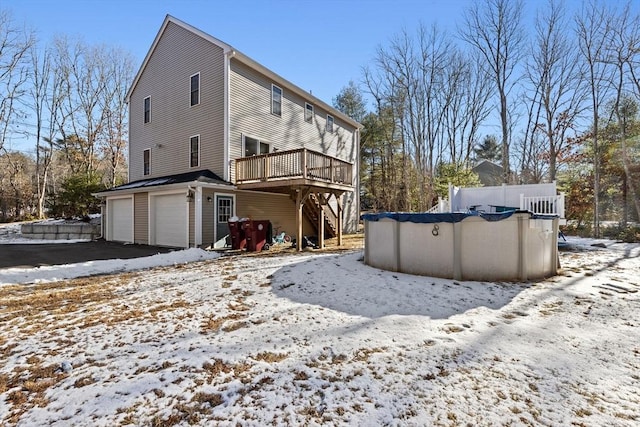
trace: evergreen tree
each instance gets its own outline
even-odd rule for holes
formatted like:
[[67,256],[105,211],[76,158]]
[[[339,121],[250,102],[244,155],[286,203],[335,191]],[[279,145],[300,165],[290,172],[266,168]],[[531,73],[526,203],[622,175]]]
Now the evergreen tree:
[[349,84],[345,87],[343,87],[339,94],[333,99],[333,106],[340,111],[356,121],[362,122],[367,112],[366,109],[366,105],[360,89],[353,81],[349,81]]
[[480,144],[477,145],[473,150],[475,157],[475,161],[484,160],[488,160],[494,162],[501,162],[501,148],[499,144],[495,135],[487,135]]

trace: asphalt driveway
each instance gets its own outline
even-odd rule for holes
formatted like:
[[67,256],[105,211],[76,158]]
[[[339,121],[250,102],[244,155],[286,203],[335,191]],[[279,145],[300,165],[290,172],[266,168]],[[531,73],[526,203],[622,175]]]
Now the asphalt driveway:
[[170,252],[176,249],[170,248],[131,244],[123,244],[101,240],[88,242],[51,244],[0,244],[0,268],[31,268],[40,266],[78,263],[96,260],[121,259],[129,259],[143,257]]

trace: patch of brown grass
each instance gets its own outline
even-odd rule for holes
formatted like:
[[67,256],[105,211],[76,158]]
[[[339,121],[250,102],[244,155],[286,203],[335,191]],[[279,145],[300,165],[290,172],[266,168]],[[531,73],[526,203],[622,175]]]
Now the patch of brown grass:
[[211,376],[216,377],[222,374],[225,374],[231,372],[233,368],[232,365],[226,363],[220,359],[214,359],[212,363],[208,362],[204,363],[202,368],[206,372]]
[[309,376],[303,371],[295,371],[294,380],[299,381],[304,381],[308,380]]
[[251,310],[249,306],[245,304],[243,300],[238,298],[234,301],[228,303],[227,308],[232,311],[238,311],[242,312]]
[[173,301],[169,304],[165,303],[161,303],[150,308],[149,308],[148,312],[153,318],[157,318],[158,314],[163,313],[169,312],[175,310],[184,308],[192,306],[191,304],[185,300],[180,299],[180,300]]
[[282,361],[288,357],[288,353],[279,353],[265,352],[261,352],[256,355],[251,357],[255,360],[270,363],[276,363]]
[[207,404],[213,408],[222,404],[224,400],[221,394],[215,393],[210,393],[198,392],[192,397],[192,402],[196,402],[202,405]]
[[78,378],[74,383],[74,387],[79,388],[81,388],[92,384],[96,382],[94,378],[90,375],[89,375]]
[[[233,379],[241,379],[245,384],[249,381],[247,378],[247,374],[251,369],[252,365],[244,362],[233,364],[227,363],[220,359],[215,359],[211,362],[205,362],[202,367],[203,371],[207,374],[207,383],[225,383],[230,381]],[[227,375],[232,373],[234,375]]]
[[60,374],[56,374],[57,365],[52,365],[44,366],[40,364],[39,358],[33,357],[31,361],[37,361],[37,364],[27,367],[22,366],[14,369],[13,375],[3,374],[0,378],[0,392],[6,392],[10,390],[5,401],[11,405],[11,414],[4,420],[11,424],[16,424],[24,413],[35,407],[42,407],[47,405],[48,401],[45,397],[45,392],[60,380],[67,376]]
[[248,326],[248,322],[235,322],[225,326],[220,329],[225,332],[231,332]]
[[229,315],[221,317],[216,317],[212,315],[202,323],[201,328],[201,333],[206,333],[211,331],[216,332],[221,329],[222,325],[226,322],[230,320],[237,320],[242,319],[246,316],[238,313],[234,313]]

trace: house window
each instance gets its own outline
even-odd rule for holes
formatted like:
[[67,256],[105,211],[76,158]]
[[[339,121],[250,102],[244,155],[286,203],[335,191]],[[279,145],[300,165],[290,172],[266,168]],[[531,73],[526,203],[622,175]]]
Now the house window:
[[151,149],[147,149],[143,151],[143,175],[150,175],[150,163],[151,159],[150,154]]
[[146,97],[145,99],[144,97],[144,123],[150,123],[151,115],[151,101],[150,97]]
[[281,116],[282,110],[282,90],[279,86],[272,85],[271,109],[271,113],[278,116]]
[[308,103],[305,103],[305,121],[311,123],[313,122],[314,112],[314,106]]
[[270,150],[269,144],[256,138],[252,138],[247,136],[243,136],[244,149],[245,157],[248,157],[256,155],[264,154],[268,154]]
[[233,197],[218,197],[217,200],[218,207],[217,208],[218,224],[226,224],[231,217],[233,213]]
[[197,136],[192,136],[190,139],[190,167],[198,167],[199,165],[199,151],[200,139],[199,135],[195,135]]
[[332,116],[328,115],[327,116],[326,127],[326,131],[330,133],[333,133],[334,131],[334,119]]
[[200,73],[196,73],[190,77],[190,105],[193,106],[200,104]]

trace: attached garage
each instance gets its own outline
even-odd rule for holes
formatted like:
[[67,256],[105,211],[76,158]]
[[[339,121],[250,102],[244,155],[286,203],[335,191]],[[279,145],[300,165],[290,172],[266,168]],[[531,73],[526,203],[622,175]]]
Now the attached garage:
[[133,197],[127,197],[125,198],[115,198],[107,199],[107,217],[108,221],[107,228],[107,240],[122,242],[133,242]]
[[213,216],[214,204],[212,197],[218,193],[232,195],[236,187],[225,181],[209,170],[202,170],[180,174],[146,179],[132,182],[95,194],[107,203],[102,207],[105,215],[104,234],[108,240],[181,248],[198,247],[203,246],[203,233],[206,233],[206,243],[210,245],[214,237],[214,220]]
[[188,247],[188,204],[184,192],[179,193],[151,195],[150,224],[150,240],[152,245],[175,247],[180,247],[184,248]]

